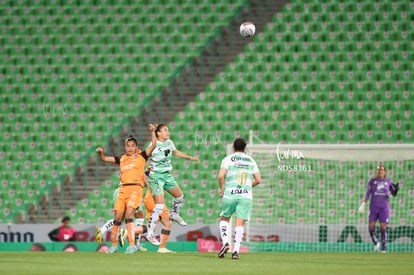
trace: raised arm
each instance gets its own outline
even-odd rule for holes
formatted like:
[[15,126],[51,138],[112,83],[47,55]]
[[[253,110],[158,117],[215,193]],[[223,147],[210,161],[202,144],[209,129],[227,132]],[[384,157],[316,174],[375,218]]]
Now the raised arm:
[[152,155],[153,150],[156,148],[157,140],[155,132],[156,128],[156,125],[151,124],[149,125],[149,129],[151,132],[151,144],[150,146],[146,148],[146,154],[148,157]]
[[116,163],[115,158],[112,156],[106,156],[104,152],[104,149],[102,147],[98,147],[96,150],[101,161],[111,163]]
[[178,150],[175,150],[172,152],[174,156],[186,159],[193,161],[197,161],[195,162],[200,163],[200,161],[198,157],[194,157],[182,152]]

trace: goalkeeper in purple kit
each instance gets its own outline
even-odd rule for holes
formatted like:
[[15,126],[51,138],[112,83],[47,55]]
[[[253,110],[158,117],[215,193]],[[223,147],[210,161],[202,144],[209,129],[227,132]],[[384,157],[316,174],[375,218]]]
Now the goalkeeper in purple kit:
[[390,216],[390,210],[389,199],[390,195],[396,196],[399,188],[398,183],[394,184],[391,180],[385,177],[386,172],[384,165],[377,166],[377,177],[369,179],[367,190],[358,211],[363,214],[366,202],[370,199],[369,218],[368,230],[374,245],[374,250],[379,252],[380,244],[375,233],[375,228],[376,222],[378,219],[380,223],[381,245],[381,252],[386,253],[386,242],[387,238],[386,229]]

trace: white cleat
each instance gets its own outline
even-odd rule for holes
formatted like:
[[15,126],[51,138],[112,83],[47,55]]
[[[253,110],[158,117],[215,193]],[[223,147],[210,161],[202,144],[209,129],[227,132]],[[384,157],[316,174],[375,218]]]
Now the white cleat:
[[175,213],[174,213],[170,215],[170,220],[175,221],[180,225],[182,226],[186,226],[187,224],[182,217]]
[[380,247],[380,243],[379,242],[375,245],[374,246],[374,252],[379,252]]
[[166,248],[159,248],[157,252],[160,253],[177,253],[174,251],[172,251]]
[[138,251],[143,252],[147,252],[148,250],[148,249],[144,247],[144,246],[140,244],[141,245],[136,246],[138,250]]
[[147,232],[146,238],[150,243],[156,246],[159,246],[160,244],[160,243],[156,238],[154,234],[148,234]]

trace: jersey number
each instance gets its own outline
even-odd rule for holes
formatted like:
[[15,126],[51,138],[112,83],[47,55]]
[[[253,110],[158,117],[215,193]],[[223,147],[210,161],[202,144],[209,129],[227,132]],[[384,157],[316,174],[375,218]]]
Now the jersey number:
[[241,171],[237,173],[237,181],[239,185],[245,185],[247,184],[248,174],[247,172],[243,172]]

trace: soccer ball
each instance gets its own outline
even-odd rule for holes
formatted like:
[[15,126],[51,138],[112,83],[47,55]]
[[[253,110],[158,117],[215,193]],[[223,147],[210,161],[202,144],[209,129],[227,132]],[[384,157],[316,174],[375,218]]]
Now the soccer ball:
[[250,38],[254,36],[255,32],[255,25],[251,22],[245,22],[240,25],[240,35],[244,38]]

